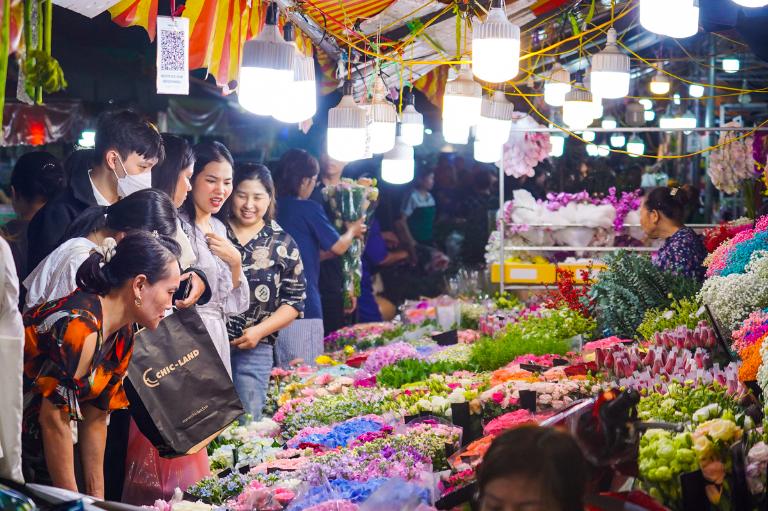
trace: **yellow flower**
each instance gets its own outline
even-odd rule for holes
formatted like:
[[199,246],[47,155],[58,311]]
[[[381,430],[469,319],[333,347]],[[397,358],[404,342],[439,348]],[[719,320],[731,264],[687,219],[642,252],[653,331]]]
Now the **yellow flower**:
[[330,357],[327,355],[321,355],[316,358],[315,362],[319,365],[336,365],[335,361]]
[[350,355],[354,353],[355,351],[353,346],[345,346],[344,348],[344,352],[346,355]]

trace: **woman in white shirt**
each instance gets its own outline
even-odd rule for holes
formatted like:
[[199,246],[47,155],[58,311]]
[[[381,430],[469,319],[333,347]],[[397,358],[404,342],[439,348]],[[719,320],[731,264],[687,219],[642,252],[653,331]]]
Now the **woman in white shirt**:
[[71,225],[66,236],[67,240],[38,264],[24,281],[24,285],[27,290],[25,310],[70,294],[76,289],[75,276],[79,267],[88,257],[93,249],[104,243],[105,238],[121,239],[130,230],[156,231],[160,235],[174,237],[177,229],[177,212],[167,193],[152,189],[145,189],[131,194],[125,198],[110,206],[94,206],[83,212]]

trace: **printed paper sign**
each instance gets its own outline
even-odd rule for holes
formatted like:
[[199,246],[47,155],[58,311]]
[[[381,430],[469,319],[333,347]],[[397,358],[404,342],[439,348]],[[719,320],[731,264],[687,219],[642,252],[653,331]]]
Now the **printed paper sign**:
[[53,4],[60,6],[78,13],[87,17],[92,18],[103,12],[119,2],[119,0],[53,0]]
[[178,17],[157,16],[157,94],[172,94],[189,95],[189,19]]

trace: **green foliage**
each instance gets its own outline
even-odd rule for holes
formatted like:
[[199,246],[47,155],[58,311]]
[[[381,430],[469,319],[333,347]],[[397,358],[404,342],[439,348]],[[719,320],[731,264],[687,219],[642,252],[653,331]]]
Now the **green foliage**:
[[701,304],[697,297],[690,298],[683,298],[673,301],[668,309],[658,308],[648,310],[645,314],[644,320],[638,327],[638,331],[644,340],[651,340],[655,333],[677,328],[680,326],[685,326],[689,329],[694,330],[701,320],[709,321],[706,314],[699,315],[698,313],[701,308]]
[[699,423],[709,419],[725,417],[732,420],[736,417],[741,415],[742,410],[737,401],[728,393],[726,388],[718,384],[713,384],[705,386],[686,385],[675,383],[669,385],[666,393],[654,392],[649,392],[642,397],[637,407],[638,416],[641,420],[666,422]]
[[496,305],[498,309],[509,310],[517,308],[522,305],[521,301],[513,294],[507,291],[501,293],[496,293],[494,300]]
[[448,374],[463,369],[464,365],[456,362],[444,360],[431,362],[414,359],[403,359],[392,365],[383,367],[377,376],[377,383],[383,386],[393,388],[400,388],[405,385],[426,380],[433,374]]
[[607,269],[600,273],[599,280],[592,286],[592,293],[597,302],[598,321],[601,331],[626,338],[635,338],[637,329],[648,310],[668,307],[673,300],[693,296],[700,290],[700,284],[693,279],[663,271],[655,267],[648,257],[621,251],[607,258]]
[[577,312],[564,307],[545,312],[542,317],[532,316],[508,326],[507,331],[497,338],[483,338],[472,345],[470,364],[480,370],[495,370],[507,364],[520,355],[531,354],[537,355],[550,354],[563,355],[572,349],[570,339],[575,336],[592,332],[596,326],[594,320],[584,317]]

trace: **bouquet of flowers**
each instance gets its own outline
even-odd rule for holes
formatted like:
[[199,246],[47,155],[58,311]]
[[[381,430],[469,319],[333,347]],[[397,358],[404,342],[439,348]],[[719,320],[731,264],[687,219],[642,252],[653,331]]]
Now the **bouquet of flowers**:
[[[344,179],[337,185],[328,186],[323,189],[324,198],[333,214],[332,222],[340,233],[345,232],[347,223],[358,221],[363,218],[370,220],[378,197],[378,191],[375,180],[366,178],[356,180]],[[352,245],[341,258],[342,269],[344,278],[345,302],[345,307],[351,308],[353,297],[360,297],[360,283],[362,275],[362,264],[361,259],[365,243],[361,240],[355,240]]]
[[[753,145],[754,137],[741,138],[737,132],[727,131],[721,133],[718,145],[719,149],[714,150],[711,154],[711,159],[708,173],[715,187],[724,193],[733,194],[737,192],[742,182],[754,179],[760,175],[755,169],[755,161],[753,155]],[[724,126],[730,127],[737,126],[737,123],[729,123]]]
[[750,218],[742,218],[729,222],[722,222],[717,226],[712,228],[706,229],[703,233],[704,242],[708,252],[712,253],[724,242],[732,238],[741,231],[747,230],[752,228],[753,222]]

